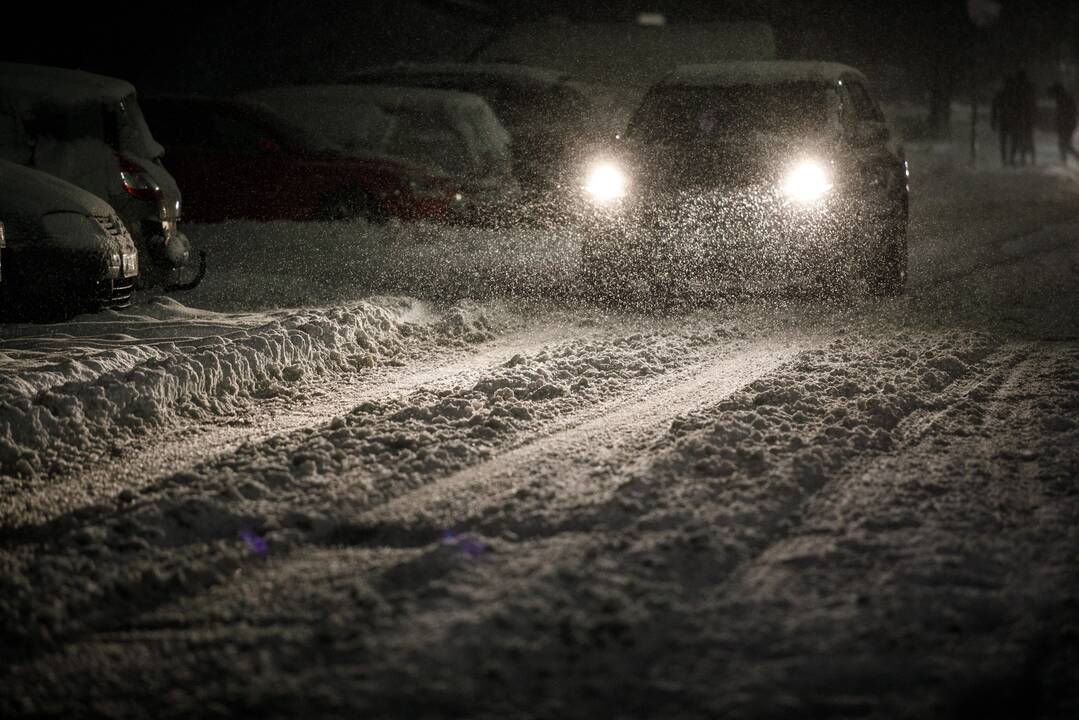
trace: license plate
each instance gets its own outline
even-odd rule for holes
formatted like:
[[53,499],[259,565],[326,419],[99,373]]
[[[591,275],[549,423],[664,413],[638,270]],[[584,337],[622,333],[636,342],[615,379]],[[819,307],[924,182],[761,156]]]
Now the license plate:
[[122,254],[122,266],[123,276],[126,278],[136,276],[138,273],[138,256],[136,251]]

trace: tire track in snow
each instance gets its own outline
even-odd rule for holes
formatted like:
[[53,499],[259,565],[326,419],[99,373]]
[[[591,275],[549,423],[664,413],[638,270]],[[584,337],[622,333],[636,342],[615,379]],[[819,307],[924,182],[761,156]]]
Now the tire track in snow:
[[[976,658],[993,664],[994,681],[1020,716],[1032,701],[1025,677],[1033,671],[1043,684],[1051,667],[1054,681],[1074,687],[1075,669],[1056,623],[1079,620],[1067,604],[1079,582],[1074,566],[1078,502],[1055,494],[1053,469],[1060,458],[1045,459],[1047,447],[1056,451],[1054,431],[1046,432],[1046,405],[1066,406],[1067,391],[1044,386],[1044,370],[1053,363],[1054,349],[1043,343],[1012,343],[987,356],[976,370],[944,390],[939,408],[915,412],[897,427],[898,444],[892,451],[853,463],[804,504],[801,523],[738,568],[706,601],[725,606],[782,607],[785,655],[804,658],[808,652],[831,657],[837,670],[857,677],[874,669],[864,664],[866,638],[900,655],[911,635],[920,634],[919,648],[948,648],[947,656]],[[927,716],[940,712],[934,703],[958,706],[993,689],[969,686],[969,669],[931,652],[917,651],[904,664],[903,681],[891,689],[893,703],[920,691],[931,681],[941,688],[916,715]],[[803,661],[762,676],[795,691],[814,692],[820,704],[857,702],[868,708],[883,702],[874,689],[860,694],[847,686],[828,697],[818,689],[827,679]],[[1006,650],[994,659],[991,647],[1007,636]],[[886,652],[874,671],[888,675]],[[976,536],[964,533],[971,526],[980,529]]]
[[[372,463],[362,447],[349,449],[359,459],[360,483],[348,476],[347,463],[313,485],[301,467],[285,481],[266,476],[272,462],[285,461],[350,429],[365,439],[372,430],[387,437],[411,426],[412,411],[427,411],[432,389],[425,386],[416,393],[428,399],[364,403],[346,418],[304,429],[271,442],[246,446],[242,459],[205,463],[198,474],[170,475],[143,497],[118,495],[115,502],[67,514],[41,524],[5,533],[9,541],[19,542],[20,581],[44,562],[57,566],[97,555],[98,582],[85,589],[69,571],[21,587],[12,604],[16,615],[38,604],[41,595],[65,596],[68,601],[47,635],[67,642],[79,636],[130,622],[131,617],[171,601],[182,586],[190,596],[228,580],[227,575],[242,563],[246,551],[236,538],[238,530],[271,526],[283,532],[271,540],[278,563],[314,540],[350,505],[384,502],[383,496],[348,498],[354,486],[400,464],[392,455]],[[685,377],[686,369],[708,363],[702,358],[731,341],[727,331],[676,338],[637,333],[591,341],[592,331],[558,332],[559,345],[548,349],[549,337],[537,337],[534,330],[526,334],[527,343],[509,338],[502,346],[513,362],[490,364],[491,356],[469,370],[487,381],[477,384],[474,376],[447,378],[452,388],[435,401],[435,409],[471,398],[513,396],[505,381],[522,393],[523,404],[533,403],[540,418],[577,417],[598,401],[605,407],[655,386],[656,375]],[[466,430],[477,427],[444,418],[435,425],[454,430],[448,441],[466,450],[464,458],[423,471],[416,477],[395,474],[382,492],[406,492],[410,481],[427,482],[502,450],[503,441],[525,439],[533,428],[543,431],[549,420],[534,418],[496,434],[494,447]],[[42,637],[12,621],[5,629],[24,653],[34,654],[42,649]],[[247,495],[248,480],[262,477],[270,484],[285,482],[271,491]],[[610,376],[603,382],[571,392],[568,384],[587,380],[591,373]],[[565,383],[562,394],[551,395],[542,377]],[[522,349],[544,347],[534,358],[520,357]],[[313,509],[302,500],[315,498]]]
[[[468,527],[496,534],[509,530],[518,536],[550,533],[538,530],[544,512],[570,516],[582,506],[608,502],[610,493],[628,477],[635,477],[650,463],[650,449],[664,438],[673,419],[719,401],[791,360],[799,353],[825,342],[820,338],[792,335],[781,338],[768,338],[650,382],[629,396],[562,418],[483,463],[475,465],[381,505],[357,519],[355,525],[338,528],[334,535],[336,542],[351,537],[364,543],[425,544],[442,529]],[[495,529],[483,517],[498,513],[505,507],[512,507],[516,517],[513,521],[499,520]]]
[[448,363],[444,348],[435,351],[414,365],[401,367],[381,366],[359,375],[336,377],[310,384],[311,399],[301,403],[279,399],[251,403],[242,415],[206,421],[179,419],[178,425],[158,435],[139,437],[119,455],[104,453],[94,459],[88,469],[68,477],[51,477],[0,497],[0,529],[39,524],[87,504],[104,501],[124,491],[138,492],[163,476],[226,457],[245,444],[256,443],[300,429],[320,425],[366,401],[405,396],[421,387],[439,389],[474,382],[483,372],[522,352],[534,352],[554,342],[601,334],[596,328],[568,328],[562,325],[545,325],[501,336],[469,353],[453,353],[458,358]]

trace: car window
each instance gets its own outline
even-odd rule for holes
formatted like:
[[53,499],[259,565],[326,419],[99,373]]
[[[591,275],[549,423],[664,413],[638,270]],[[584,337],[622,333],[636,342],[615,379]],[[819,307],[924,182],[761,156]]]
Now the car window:
[[101,103],[88,103],[58,106],[39,102],[27,118],[25,124],[27,132],[34,138],[48,138],[62,142],[75,142],[88,139],[101,141],[112,146],[105,108]]
[[460,135],[446,118],[434,113],[412,110],[398,110],[393,113],[393,127],[387,136],[383,151],[390,155],[411,159],[425,166],[433,166],[455,176],[472,171],[466,138]]
[[829,88],[823,83],[799,82],[704,87],[672,85],[658,87],[649,92],[631,119],[626,135],[649,142],[669,142],[704,141],[735,135],[759,133],[810,133],[822,131],[829,123]]
[[505,81],[483,76],[410,73],[377,78],[377,83],[458,91],[473,93],[484,99],[491,107],[499,121],[508,128],[533,127],[540,125],[559,127],[576,127],[585,121],[589,107],[583,95],[571,88],[553,85],[549,86]]
[[153,137],[134,94],[132,94],[107,109],[108,122],[114,124],[114,134],[111,139],[115,142],[115,149],[137,156],[147,158],[155,158],[161,155],[162,149]]
[[884,120],[883,116],[866,88],[860,82],[848,80],[845,84],[854,119],[858,121],[869,121],[880,122]]

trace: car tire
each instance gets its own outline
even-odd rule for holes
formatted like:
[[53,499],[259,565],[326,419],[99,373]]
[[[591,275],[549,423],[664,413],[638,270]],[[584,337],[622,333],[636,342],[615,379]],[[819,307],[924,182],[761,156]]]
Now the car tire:
[[905,222],[900,222],[887,230],[878,254],[871,263],[866,276],[870,285],[869,289],[872,294],[879,296],[899,296],[904,294],[907,286],[908,262],[907,228]]
[[323,221],[338,221],[362,218],[373,224],[384,224],[389,220],[388,215],[379,201],[368,193],[350,188],[343,188],[329,194],[323,199],[316,218]]

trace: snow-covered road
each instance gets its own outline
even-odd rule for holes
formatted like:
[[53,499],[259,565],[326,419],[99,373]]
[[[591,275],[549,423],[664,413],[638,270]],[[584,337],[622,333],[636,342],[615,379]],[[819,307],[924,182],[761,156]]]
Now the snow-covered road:
[[0,714],[153,716],[580,717],[642,717],[1076,717],[1079,710],[1079,178],[1062,169],[969,172],[943,147],[914,152],[910,295],[904,298],[748,298],[650,312],[592,306],[574,294],[577,243],[568,229],[509,233],[364,225],[235,224],[193,229],[216,251],[218,273],[193,294],[47,328],[19,326],[0,329]]

